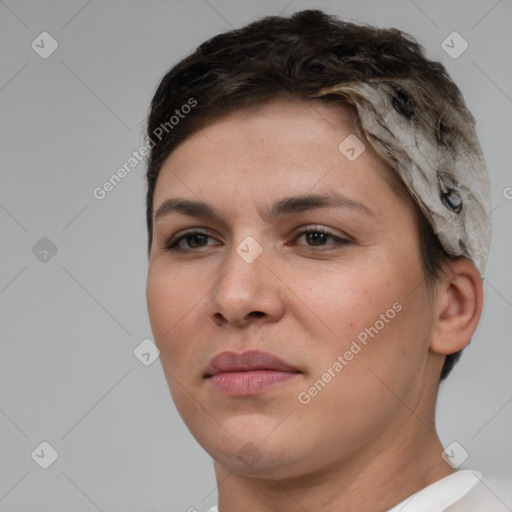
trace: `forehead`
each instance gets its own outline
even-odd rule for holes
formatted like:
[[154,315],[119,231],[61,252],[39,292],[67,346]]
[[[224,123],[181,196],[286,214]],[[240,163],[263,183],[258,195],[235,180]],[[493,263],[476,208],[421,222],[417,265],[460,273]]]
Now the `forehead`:
[[209,120],[179,143],[167,157],[165,164],[184,165],[188,162],[195,162],[213,157],[228,162],[234,158],[257,156],[269,156],[273,154],[284,153],[286,149],[294,149],[285,156],[292,163],[297,155],[307,153],[308,159],[320,161],[322,155],[330,155],[331,159],[341,157],[338,146],[347,135],[354,134],[365,146],[365,156],[371,155],[374,165],[383,164],[370,145],[366,143],[364,134],[357,125],[357,114],[355,108],[341,102],[331,102],[315,99],[307,101],[291,97],[278,97],[246,107],[231,110]]
[[[378,180],[381,187],[384,180],[393,193],[400,195],[401,180],[375,151],[358,125],[355,108],[345,103],[315,99],[306,101],[292,98],[278,98],[261,104],[233,111],[210,122],[186,138],[167,158],[162,167],[157,183],[154,198],[155,207],[171,189],[187,189],[194,194],[207,193],[206,187],[221,186],[240,189],[248,187],[255,191],[259,188],[266,188],[266,193],[271,193],[271,189],[312,188],[315,184],[333,186],[344,175],[346,186],[349,179],[368,183],[368,179]],[[367,186],[368,195],[372,194],[372,186]]]

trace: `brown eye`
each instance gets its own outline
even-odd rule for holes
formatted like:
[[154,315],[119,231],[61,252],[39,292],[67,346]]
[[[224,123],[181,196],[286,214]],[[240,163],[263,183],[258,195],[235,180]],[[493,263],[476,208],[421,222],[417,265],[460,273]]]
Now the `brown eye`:
[[[347,245],[351,243],[351,241],[337,236],[330,232],[320,228],[314,228],[306,230],[299,233],[295,240],[297,240],[304,236],[307,246],[312,247],[327,247],[331,245],[340,246]],[[334,240],[334,243],[327,243],[329,239]],[[305,245],[303,244],[297,244],[300,245]]]
[[324,245],[326,241],[331,236],[323,232],[317,231],[310,231],[305,234],[305,238],[307,242],[312,244],[313,245]]
[[176,237],[174,237],[166,244],[165,249],[169,251],[191,251],[195,249],[207,246],[208,239],[214,239],[205,232],[196,230],[195,230],[194,231],[190,231]]

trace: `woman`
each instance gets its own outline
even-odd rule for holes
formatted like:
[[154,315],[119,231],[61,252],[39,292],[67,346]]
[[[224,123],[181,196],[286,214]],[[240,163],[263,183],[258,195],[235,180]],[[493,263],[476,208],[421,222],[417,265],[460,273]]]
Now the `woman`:
[[444,451],[435,428],[435,405],[440,381],[446,378],[478,325],[483,303],[482,280],[491,236],[489,182],[473,121],[460,92],[441,64],[428,60],[416,42],[402,32],[346,23],[319,11],[307,10],[286,18],[272,16],[210,39],[166,74],[153,98],[148,123],[147,221],[149,238],[148,312],[169,388],[179,412],[195,438],[213,458],[218,483],[220,512],[322,510],[404,511],[490,510],[492,500],[477,471],[456,470],[464,456],[464,448],[456,442]]

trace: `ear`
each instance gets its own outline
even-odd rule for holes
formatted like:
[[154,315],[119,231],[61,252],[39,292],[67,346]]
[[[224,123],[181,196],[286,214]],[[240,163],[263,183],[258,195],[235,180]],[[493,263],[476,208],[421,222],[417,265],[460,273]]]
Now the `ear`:
[[445,264],[445,275],[439,281],[437,285],[437,307],[434,327],[430,347],[432,351],[441,354],[451,354],[464,348],[470,341],[480,319],[483,306],[483,287],[482,280],[478,271],[472,262],[466,258],[461,257],[454,260],[449,260]]

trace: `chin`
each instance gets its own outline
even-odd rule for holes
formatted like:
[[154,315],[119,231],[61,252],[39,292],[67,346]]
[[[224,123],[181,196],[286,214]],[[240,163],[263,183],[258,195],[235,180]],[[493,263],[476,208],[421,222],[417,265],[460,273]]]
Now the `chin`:
[[195,437],[198,441],[214,460],[228,470],[238,474],[269,477],[268,470],[272,475],[276,471],[284,476],[289,476],[292,468],[296,471],[306,456],[303,445],[300,454],[297,448],[297,443],[284,429],[279,433],[271,431],[276,427],[275,421],[272,426],[267,426],[263,429],[255,428],[233,429],[234,435],[229,435],[229,428],[218,437],[212,439],[212,429],[207,432],[204,437]]

